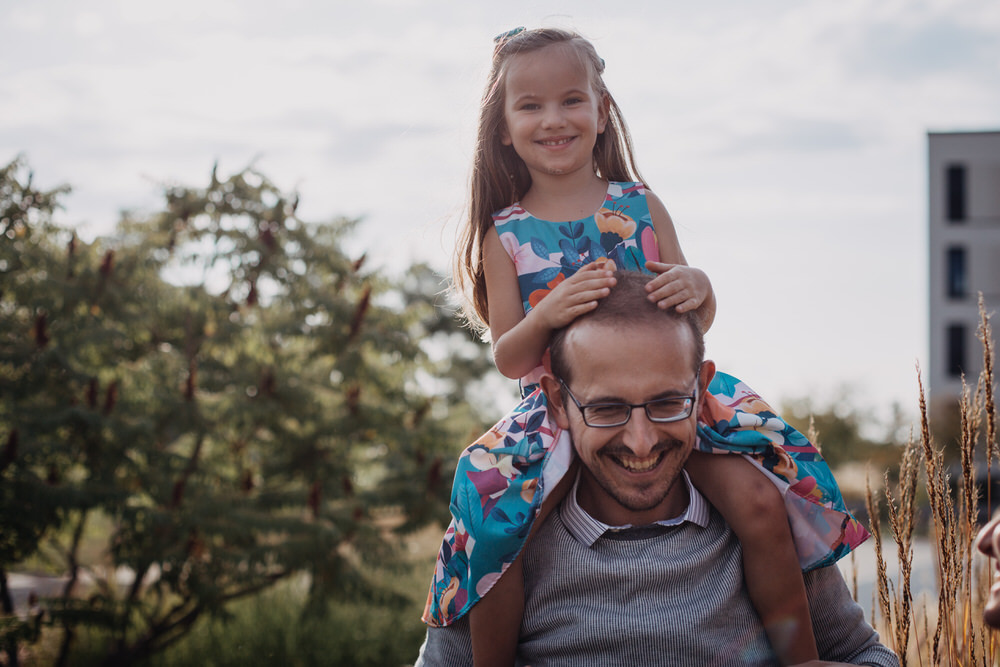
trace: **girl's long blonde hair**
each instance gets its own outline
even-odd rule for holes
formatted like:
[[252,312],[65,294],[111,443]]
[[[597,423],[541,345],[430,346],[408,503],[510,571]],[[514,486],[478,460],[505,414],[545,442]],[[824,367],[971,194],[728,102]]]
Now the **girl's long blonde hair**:
[[464,300],[464,315],[473,328],[484,330],[489,326],[488,305],[482,255],[484,237],[493,224],[492,214],[520,200],[532,185],[528,169],[512,147],[501,144],[501,134],[504,128],[505,85],[508,63],[513,56],[557,44],[565,44],[573,49],[590,72],[592,85],[599,99],[608,99],[609,117],[604,133],[598,135],[593,151],[595,172],[602,178],[613,181],[642,181],[634,160],[631,139],[619,107],[603,82],[604,63],[590,42],[575,33],[558,29],[543,28],[534,30],[512,31],[498,38],[481,106],[471,178],[467,220],[460,227],[453,269],[454,288]]

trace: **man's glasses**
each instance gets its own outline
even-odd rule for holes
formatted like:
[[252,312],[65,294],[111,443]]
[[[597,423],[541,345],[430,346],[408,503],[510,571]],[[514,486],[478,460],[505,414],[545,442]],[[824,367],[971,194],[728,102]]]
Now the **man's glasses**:
[[693,395],[661,398],[637,404],[618,402],[595,403],[584,405],[575,397],[563,380],[559,379],[561,385],[581,413],[585,424],[590,427],[601,428],[609,428],[623,426],[629,421],[633,409],[643,407],[648,419],[655,423],[670,423],[688,418],[692,413],[697,397],[697,382]]

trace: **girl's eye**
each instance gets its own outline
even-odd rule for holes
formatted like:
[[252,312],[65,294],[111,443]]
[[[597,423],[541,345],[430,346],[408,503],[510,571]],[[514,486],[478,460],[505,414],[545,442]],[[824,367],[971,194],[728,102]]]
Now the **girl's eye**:
[[539,109],[539,105],[535,103],[526,103],[521,106],[521,110],[531,111]]
[[579,104],[583,102],[582,98],[576,97],[572,97],[574,98],[568,98],[565,102],[566,105],[575,105]]

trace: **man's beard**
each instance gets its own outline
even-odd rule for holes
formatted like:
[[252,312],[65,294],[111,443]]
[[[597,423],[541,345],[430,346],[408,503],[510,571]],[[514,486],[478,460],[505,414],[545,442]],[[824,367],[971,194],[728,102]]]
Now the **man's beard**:
[[[591,472],[591,476],[604,491],[618,503],[630,511],[642,512],[655,508],[667,498],[680,476],[680,472],[687,457],[678,464],[676,471],[661,471],[661,479],[670,475],[670,481],[661,492],[649,497],[642,497],[645,495],[628,494],[603,476]],[[651,451],[651,456],[667,457],[672,450],[685,448],[686,444],[675,437],[660,441]],[[612,443],[607,445],[599,452],[599,456],[614,459],[620,456],[634,456],[631,450],[619,443]],[[610,465],[621,466],[617,461],[613,461]],[[656,465],[663,464],[661,459]]]

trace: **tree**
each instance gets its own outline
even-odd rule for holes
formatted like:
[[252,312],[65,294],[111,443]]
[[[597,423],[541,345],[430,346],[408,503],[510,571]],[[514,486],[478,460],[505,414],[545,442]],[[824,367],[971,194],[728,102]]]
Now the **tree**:
[[[894,405],[891,423],[887,425],[880,422],[870,409],[859,408],[851,403],[848,390],[844,389],[839,397],[824,406],[817,406],[813,400],[807,397],[786,401],[782,407],[782,412],[790,424],[804,434],[814,431],[824,458],[833,470],[852,462],[872,462],[874,469],[895,465],[900,453],[902,427],[905,417],[898,405]],[[869,435],[877,432],[885,432],[883,437]]]
[[[40,193],[17,160],[0,172],[0,439],[1,584],[10,568],[33,554],[57,554],[70,578],[63,595],[44,604],[45,622],[63,628],[60,663],[69,661],[76,629],[84,623],[105,629],[111,637],[106,665],[127,665],[171,645],[206,614],[223,614],[227,604],[302,572],[309,575],[308,611],[319,613],[329,595],[386,596],[361,561],[392,562],[396,533],[445,518],[453,461],[462,442],[482,424],[447,374],[451,369],[427,355],[426,340],[472,340],[440,306],[427,267],[414,267],[398,287],[340,249],[352,221],[310,224],[296,217],[297,202],[251,168],[221,181],[214,171],[207,188],[168,187],[164,211],[142,217],[125,214],[114,237],[87,244],[51,222],[61,190]],[[80,543],[88,522],[105,516],[113,525],[103,562],[81,562]],[[41,617],[14,619],[7,598],[2,633],[9,647],[33,637]],[[463,383],[478,381],[488,365],[485,347],[478,344],[465,361]],[[98,583],[85,599],[74,595],[84,568]],[[113,574],[124,570],[133,576],[117,586]]]

